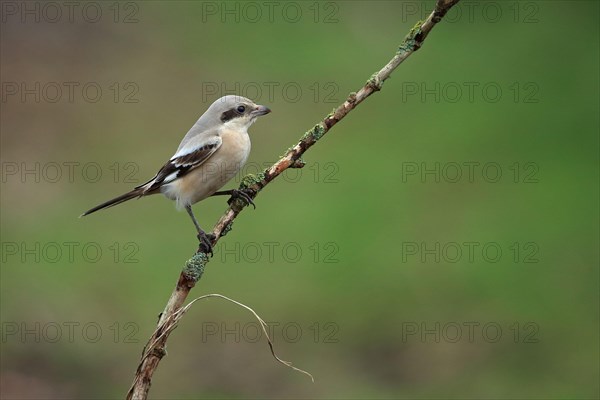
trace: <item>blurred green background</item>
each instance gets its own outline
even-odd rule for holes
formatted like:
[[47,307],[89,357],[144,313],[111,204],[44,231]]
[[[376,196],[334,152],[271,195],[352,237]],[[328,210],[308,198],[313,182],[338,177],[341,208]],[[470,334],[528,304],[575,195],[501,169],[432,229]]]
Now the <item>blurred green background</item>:
[[[429,36],[423,48],[401,65],[381,91],[362,104],[305,155],[306,168],[289,172],[259,195],[256,210],[245,210],[225,237],[191,297],[218,292],[250,305],[271,324],[277,353],[315,376],[316,382],[274,362],[248,311],[213,298],[195,305],[169,339],[168,352],[154,377],[150,398],[599,398],[598,156],[599,3],[595,1],[473,2],[461,3]],[[122,398],[128,389],[143,348],[183,266],[197,246],[189,218],[160,196],[133,201],[80,220],[78,214],[152,177],[197,118],[219,96],[236,92],[274,110],[250,129],[253,147],[246,174],[272,163],[308,129],[388,61],[409,29],[430,10],[434,3],[358,1],[271,3],[151,1],[78,3],[71,15],[65,3],[3,2],[1,31],[2,139],[1,389],[3,398]],[[203,227],[211,228],[226,207],[225,198],[212,198],[193,207]]]

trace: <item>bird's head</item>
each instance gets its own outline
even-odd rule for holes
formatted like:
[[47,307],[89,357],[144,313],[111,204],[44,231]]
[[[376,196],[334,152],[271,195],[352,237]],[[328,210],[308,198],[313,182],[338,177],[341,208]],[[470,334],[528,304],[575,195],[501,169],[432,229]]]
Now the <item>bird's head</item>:
[[217,117],[222,124],[235,129],[247,129],[256,121],[257,117],[270,113],[271,111],[268,107],[256,104],[249,99],[241,96],[233,95],[228,95],[216,100],[209,108],[206,112]]

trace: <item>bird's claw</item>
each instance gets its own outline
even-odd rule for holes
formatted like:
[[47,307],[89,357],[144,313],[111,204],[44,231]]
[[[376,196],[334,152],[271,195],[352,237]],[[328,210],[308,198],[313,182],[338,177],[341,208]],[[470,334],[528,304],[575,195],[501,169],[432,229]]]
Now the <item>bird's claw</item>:
[[235,199],[239,199],[243,201],[244,202],[246,206],[252,205],[254,209],[256,209],[256,205],[254,203],[250,194],[251,193],[252,193],[251,189],[235,189],[231,190],[231,196],[229,200],[228,198],[228,203],[230,206]]
[[209,234],[208,234],[204,232],[200,232],[202,233],[198,233],[197,237],[199,241],[199,251],[204,253],[213,257],[213,249],[212,242],[215,238],[215,235],[211,233]]

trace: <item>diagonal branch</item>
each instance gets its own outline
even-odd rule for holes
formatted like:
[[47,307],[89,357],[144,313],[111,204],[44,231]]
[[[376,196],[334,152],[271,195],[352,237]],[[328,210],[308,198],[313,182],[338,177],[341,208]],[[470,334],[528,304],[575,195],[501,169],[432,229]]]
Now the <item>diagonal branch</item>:
[[[248,190],[253,198],[272,181],[289,168],[301,168],[304,164],[300,157],[351,111],[373,93],[380,90],[384,82],[401,63],[421,47],[424,41],[432,29],[459,0],[437,0],[435,8],[425,21],[419,21],[411,30],[400,45],[396,54],[381,70],[374,74],[358,92],[351,93],[343,104],[339,106],[322,120],[304,134],[297,144],[292,147],[275,163],[257,176],[249,175],[243,179],[240,188]],[[190,291],[201,277],[209,258],[199,250],[186,264],[160,318],[156,329],[145,348],[132,385],[127,395],[127,399],[143,400],[147,398],[152,376],[162,358],[166,353],[165,348],[168,337],[171,331],[168,327],[172,326],[178,312],[183,305]],[[233,222],[243,208],[241,201],[235,200],[216,224],[212,232],[214,236],[213,246],[230,231]]]

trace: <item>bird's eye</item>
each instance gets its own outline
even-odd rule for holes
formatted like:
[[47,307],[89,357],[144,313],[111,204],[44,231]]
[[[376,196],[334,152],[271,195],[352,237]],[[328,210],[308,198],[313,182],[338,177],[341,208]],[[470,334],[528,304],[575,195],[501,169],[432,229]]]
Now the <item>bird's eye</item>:
[[237,107],[237,111],[240,113],[244,113],[246,108],[244,107],[246,106],[241,105]]

